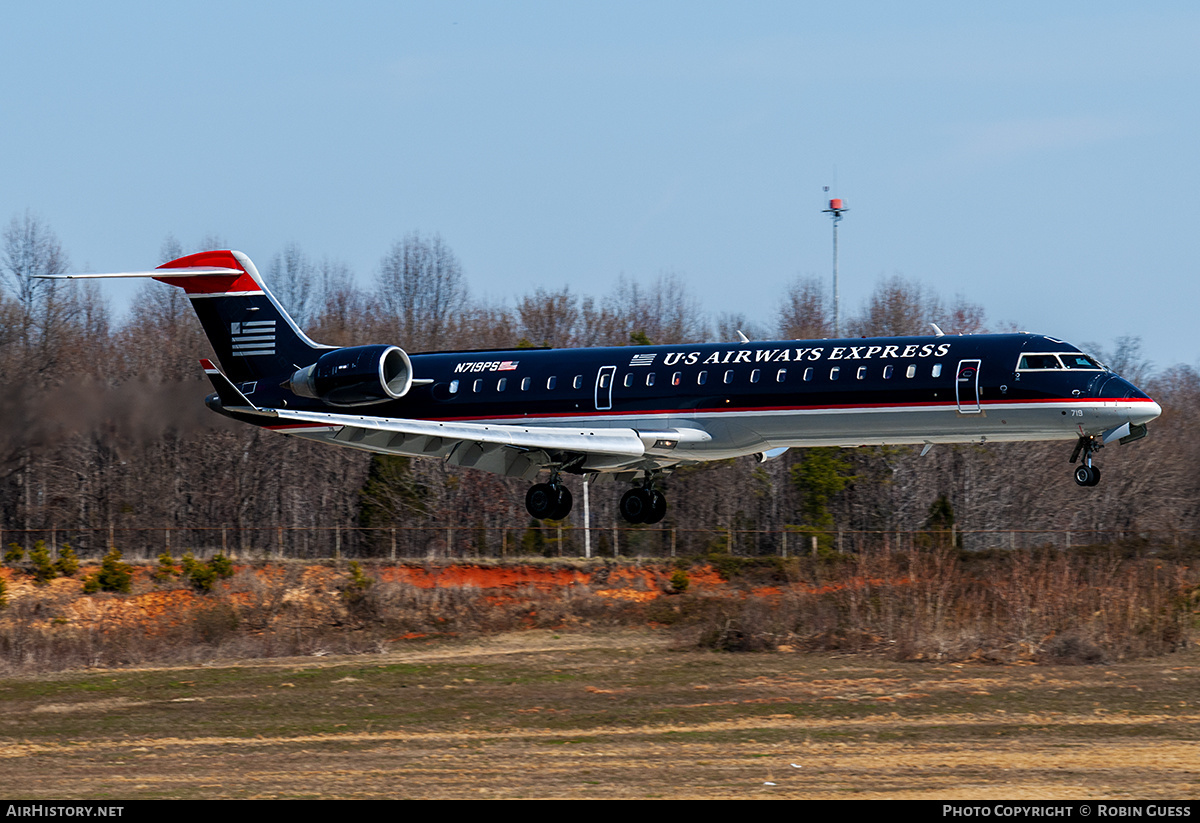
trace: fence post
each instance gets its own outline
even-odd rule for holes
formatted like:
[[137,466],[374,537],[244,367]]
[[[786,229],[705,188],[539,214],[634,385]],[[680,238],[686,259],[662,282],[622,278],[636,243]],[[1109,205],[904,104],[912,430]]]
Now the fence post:
[[391,548],[390,556],[393,563],[396,561],[396,532],[395,527],[390,528]]
[[339,559],[341,556],[341,543],[340,524],[335,527],[335,550],[334,555],[335,559]]

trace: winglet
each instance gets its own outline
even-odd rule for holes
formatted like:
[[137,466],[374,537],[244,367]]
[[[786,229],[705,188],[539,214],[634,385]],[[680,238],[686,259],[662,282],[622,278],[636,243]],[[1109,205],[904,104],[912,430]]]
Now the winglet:
[[200,363],[217,393],[219,400],[224,410],[270,416],[278,416],[274,410],[260,408],[254,405],[237,386],[235,386],[209,359],[201,359]]

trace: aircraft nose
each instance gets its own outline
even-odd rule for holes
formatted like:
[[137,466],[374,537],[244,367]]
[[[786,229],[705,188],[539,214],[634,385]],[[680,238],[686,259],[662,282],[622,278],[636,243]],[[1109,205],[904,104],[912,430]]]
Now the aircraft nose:
[[1162,409],[1158,402],[1152,401],[1141,405],[1136,414],[1131,417],[1131,422],[1138,424],[1145,424],[1155,419],[1161,415]]

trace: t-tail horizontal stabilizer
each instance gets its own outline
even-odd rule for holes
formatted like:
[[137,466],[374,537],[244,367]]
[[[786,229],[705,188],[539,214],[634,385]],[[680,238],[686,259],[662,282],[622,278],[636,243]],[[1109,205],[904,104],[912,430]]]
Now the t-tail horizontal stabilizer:
[[262,409],[256,406],[208,359],[202,359],[200,363],[217,393],[217,397],[224,411],[237,412],[269,416],[277,416],[275,411],[270,409]]

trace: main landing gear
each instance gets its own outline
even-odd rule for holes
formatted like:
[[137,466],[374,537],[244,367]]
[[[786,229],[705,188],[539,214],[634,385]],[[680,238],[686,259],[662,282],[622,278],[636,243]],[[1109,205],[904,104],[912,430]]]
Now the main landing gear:
[[[530,488],[526,496],[526,509],[532,517],[539,520],[564,520],[570,513],[573,501],[571,492],[561,482],[558,471],[554,471],[548,483],[539,483]],[[622,496],[619,506],[621,516],[629,523],[653,524],[661,521],[665,515],[667,506],[665,496],[653,488],[653,476],[648,472],[641,485],[628,491]]]
[[1097,441],[1094,437],[1081,435],[1072,453],[1070,462],[1075,463],[1082,453],[1083,463],[1074,470],[1074,479],[1079,486],[1090,487],[1095,486],[1099,483],[1101,475],[1099,468],[1093,465],[1093,455],[1103,444]]
[[554,471],[549,483],[539,483],[530,488],[526,496],[526,509],[533,518],[537,519],[564,520],[571,510],[573,502],[572,494],[567,487],[561,484],[558,472]]
[[640,487],[629,490],[622,496],[619,506],[622,517],[628,522],[634,524],[652,524],[660,522],[666,514],[666,499],[662,493],[653,489],[653,478],[648,471],[646,477]]

